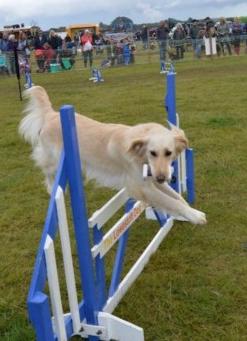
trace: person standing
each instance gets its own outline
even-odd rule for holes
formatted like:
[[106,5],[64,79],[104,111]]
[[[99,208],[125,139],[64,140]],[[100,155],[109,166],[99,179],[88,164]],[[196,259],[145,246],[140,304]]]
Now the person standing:
[[1,33],[0,31],[0,52],[2,53],[6,51],[7,51],[8,43],[8,34],[4,32],[5,33]]
[[51,30],[49,34],[48,43],[51,48],[53,51],[53,56],[51,62],[52,63],[57,63],[59,59],[59,55],[61,51],[62,47],[62,43],[63,43],[61,38],[55,31]]
[[143,44],[143,49],[147,49],[148,47],[148,29],[146,25],[143,25],[141,33],[141,37]]
[[225,55],[224,45],[225,47],[226,45],[229,55],[233,54],[232,53],[230,43],[230,29],[228,24],[225,19],[224,17],[220,18],[220,22],[218,26],[217,24],[217,32],[220,40],[220,44],[223,55]]
[[157,30],[157,38],[159,46],[160,52],[160,63],[164,63],[166,62],[167,48],[169,36],[169,26],[167,21],[161,21],[159,26]]
[[186,35],[184,30],[182,24],[177,24],[177,26],[174,32],[173,39],[175,40],[176,52],[176,58],[179,59],[183,59],[184,57],[184,42]]
[[27,38],[25,33],[21,31],[19,34],[18,44],[17,45],[17,49],[19,53],[19,57],[20,56],[25,59],[30,57],[30,49],[28,43]]
[[232,26],[233,44],[236,55],[239,55],[240,53],[241,33],[242,35],[243,31],[242,26],[238,17],[237,17],[233,19],[235,20],[234,21],[232,25]]
[[87,67],[88,59],[89,61],[90,67],[92,67],[93,59],[93,37],[91,32],[87,29],[86,29],[84,33],[81,37],[82,53],[83,53],[84,67]]
[[0,53],[2,56],[3,61],[5,62],[5,66],[3,66],[3,68],[9,75],[10,73],[10,68],[8,56],[8,35],[5,31],[4,33],[0,33]]
[[193,50],[195,58],[196,57],[198,57],[197,51],[199,50],[197,46],[198,44],[198,39],[200,28],[197,22],[195,20],[190,28],[189,34],[191,39],[192,45]]
[[34,49],[35,51],[35,56],[37,64],[38,70],[37,68],[37,72],[44,72],[45,70],[45,61],[44,46],[47,42],[47,38],[46,37],[41,30],[40,30],[36,32],[33,42]]
[[15,62],[15,58],[14,51],[17,50],[18,42],[16,39],[14,34],[10,34],[8,38],[7,48],[8,56],[9,73],[11,74],[15,74],[16,72]]
[[130,63],[130,56],[131,54],[130,45],[128,41],[129,40],[125,40],[123,46],[123,52],[124,64],[127,65]]
[[106,39],[106,46],[107,60],[110,62],[111,66],[115,65],[116,55],[116,42],[115,44],[112,40],[108,39],[107,41]]
[[204,39],[205,48],[205,52],[206,56],[211,57],[212,57],[217,54],[219,56],[220,56],[220,52],[217,46],[218,46],[217,40],[217,36],[215,27],[210,24],[207,24],[205,28],[204,35],[203,39]]
[[201,28],[200,28],[197,35],[196,40],[196,48],[195,55],[199,60],[201,57],[202,47],[204,43],[203,38],[205,34],[205,29]]

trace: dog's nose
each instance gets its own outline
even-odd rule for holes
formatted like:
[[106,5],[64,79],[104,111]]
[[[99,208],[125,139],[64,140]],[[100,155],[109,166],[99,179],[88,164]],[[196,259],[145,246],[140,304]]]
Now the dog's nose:
[[166,181],[166,179],[165,175],[160,175],[156,177],[157,182],[161,184],[162,183]]

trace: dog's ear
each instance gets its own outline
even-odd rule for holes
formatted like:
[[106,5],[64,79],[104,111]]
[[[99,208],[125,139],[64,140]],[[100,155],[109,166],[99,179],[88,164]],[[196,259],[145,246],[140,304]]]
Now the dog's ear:
[[175,150],[177,155],[179,155],[184,149],[188,148],[188,140],[183,130],[170,123],[169,122],[170,127],[175,139]]
[[131,154],[141,158],[142,157],[145,155],[146,151],[147,143],[148,141],[144,139],[139,138],[132,141],[128,149],[128,152],[131,153]]

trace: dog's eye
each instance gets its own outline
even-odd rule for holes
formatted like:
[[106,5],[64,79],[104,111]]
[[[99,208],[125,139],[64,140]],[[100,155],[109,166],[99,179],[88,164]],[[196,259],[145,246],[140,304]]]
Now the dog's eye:
[[173,153],[169,150],[165,150],[165,156],[167,156],[167,157],[171,155]]
[[150,151],[150,153],[153,157],[157,157],[157,153],[154,151]]

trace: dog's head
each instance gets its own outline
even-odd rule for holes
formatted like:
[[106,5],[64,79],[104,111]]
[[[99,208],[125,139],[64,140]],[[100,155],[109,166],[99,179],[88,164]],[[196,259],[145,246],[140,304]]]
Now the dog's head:
[[170,130],[163,127],[158,129],[151,129],[147,134],[143,134],[140,138],[137,138],[132,141],[128,151],[130,153],[142,163],[148,163],[151,169],[152,176],[154,180],[160,184],[171,180],[172,172],[171,164],[178,156],[184,149],[188,147],[188,141],[185,135],[184,131],[172,125]]

